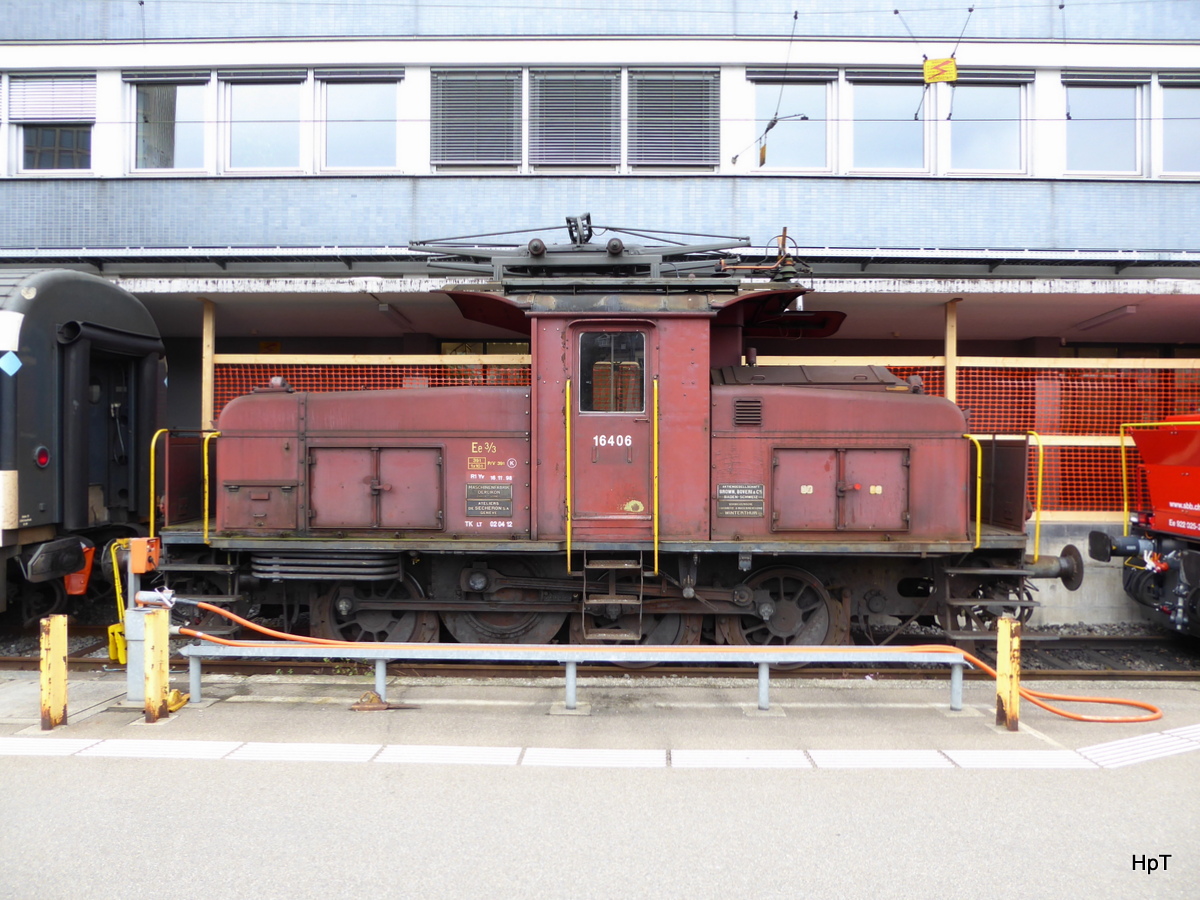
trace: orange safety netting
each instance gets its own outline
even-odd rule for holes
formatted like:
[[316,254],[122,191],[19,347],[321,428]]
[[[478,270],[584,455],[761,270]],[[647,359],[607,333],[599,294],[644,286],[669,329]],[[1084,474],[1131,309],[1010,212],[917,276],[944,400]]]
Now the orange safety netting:
[[216,414],[233,398],[267,385],[272,377],[281,376],[297,391],[321,392],[396,389],[431,387],[491,385],[508,386],[528,386],[531,382],[529,365],[328,365],[219,364],[215,367],[214,390],[214,409]]
[[[957,402],[967,412],[970,431],[977,434],[1025,434],[1032,430],[1045,437],[1060,436],[1117,438],[1121,424],[1160,420],[1169,415],[1200,410],[1200,371],[1164,369],[958,367],[957,372]],[[1080,512],[1121,511],[1124,507],[1119,446],[1046,446],[1041,505],[1045,511]],[[1126,448],[1129,509],[1136,510],[1149,507],[1149,496],[1136,448]],[[888,366],[898,377],[921,375],[927,394],[945,394],[944,371],[939,367]],[[1035,500],[1037,473],[1037,446],[1030,439],[1028,492],[1031,504]]]
[[1117,435],[1120,424],[1160,420],[1167,415],[1200,409],[1200,370],[1073,368],[1069,369],[1037,368],[1022,369],[975,367],[958,369],[958,404],[970,412],[970,429],[984,433],[1019,433],[1032,430],[1044,435]]

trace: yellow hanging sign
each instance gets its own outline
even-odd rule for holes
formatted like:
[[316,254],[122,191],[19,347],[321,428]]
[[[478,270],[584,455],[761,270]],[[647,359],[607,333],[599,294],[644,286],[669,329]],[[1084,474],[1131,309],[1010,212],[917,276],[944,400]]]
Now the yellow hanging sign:
[[926,59],[923,66],[925,83],[946,82],[953,82],[957,80],[957,67],[955,58],[946,58],[944,59]]

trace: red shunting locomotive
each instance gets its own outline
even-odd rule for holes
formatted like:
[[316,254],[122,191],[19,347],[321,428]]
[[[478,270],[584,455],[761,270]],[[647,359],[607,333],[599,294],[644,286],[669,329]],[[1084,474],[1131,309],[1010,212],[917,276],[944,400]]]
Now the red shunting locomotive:
[[[1140,455],[1150,499],[1150,508],[1135,512],[1125,533],[1118,538],[1097,530],[1089,535],[1089,556],[1098,562],[1109,562],[1114,556],[1123,558],[1123,582],[1127,595],[1147,609],[1156,622],[1175,631],[1200,637],[1200,488],[1196,487],[1200,472],[1200,413],[1167,416],[1164,421],[1126,426]],[[1127,478],[1124,493],[1130,496]]]
[[164,528],[173,588],[212,582],[215,567],[229,575],[228,601],[309,611],[313,633],[362,641],[579,642],[814,644],[848,642],[853,621],[921,618],[967,638],[987,628],[999,613],[1031,611],[1027,577],[1056,577],[1077,588],[1083,572],[1075,549],[1033,563],[1025,557],[1025,453],[987,444],[983,470],[988,476],[976,526],[974,452],[961,409],[878,367],[756,366],[754,341],[772,337],[820,337],[835,332],[844,315],[798,308],[809,289],[793,282],[797,264],[782,255],[754,285],[740,280],[728,265],[730,244],[632,243],[646,232],[595,242],[589,219],[569,219],[570,242],[551,247],[538,237],[523,245],[423,244],[434,270],[491,277],[495,283],[444,289],[465,318],[529,336],[530,384],[322,393],[294,392],[284,381],[229,402],[220,414],[214,483],[215,521],[205,545],[195,529]]

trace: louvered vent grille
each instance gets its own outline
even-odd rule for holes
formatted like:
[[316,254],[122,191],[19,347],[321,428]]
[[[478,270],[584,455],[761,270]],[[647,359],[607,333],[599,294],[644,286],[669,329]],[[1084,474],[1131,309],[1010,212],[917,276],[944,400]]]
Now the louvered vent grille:
[[734,404],[733,419],[734,425],[762,426],[762,399],[735,399]]

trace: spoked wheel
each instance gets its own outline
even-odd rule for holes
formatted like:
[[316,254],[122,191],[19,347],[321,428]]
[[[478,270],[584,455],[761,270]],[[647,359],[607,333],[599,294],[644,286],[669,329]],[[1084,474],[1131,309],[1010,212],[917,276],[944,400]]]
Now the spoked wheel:
[[[571,643],[585,645],[603,644],[652,645],[698,645],[701,641],[704,617],[700,615],[684,614],[646,614],[641,617],[641,639],[637,642],[612,640],[594,641],[584,641],[582,614],[576,614],[571,616],[570,629]],[[632,631],[638,627],[638,617],[634,615],[622,616],[616,619],[607,619],[588,615],[588,628],[611,628],[616,627]],[[643,668],[653,666],[655,662],[615,662],[623,668]]]
[[[753,591],[769,591],[774,610],[766,620],[756,615],[721,616],[718,620],[718,637],[727,644],[766,646],[845,644],[848,636],[840,603],[834,600],[819,580],[805,570],[791,567],[779,567],[765,570],[751,577],[747,583]],[[780,669],[798,668],[804,663],[788,663],[771,666]]]
[[395,606],[397,601],[420,598],[425,595],[414,578],[406,574],[402,579],[378,582],[337,582],[327,592],[315,599],[311,611],[311,631],[314,636],[327,639],[360,642],[433,642],[438,638],[438,618],[436,612]]
[[468,612],[443,612],[442,619],[451,635],[460,643],[524,643],[529,644],[548,643],[561,628],[567,613],[507,612]]
[[34,584],[25,584],[22,588],[20,595],[22,623],[25,628],[35,627],[43,617],[66,612],[68,596],[61,578],[56,578],[51,580]]

